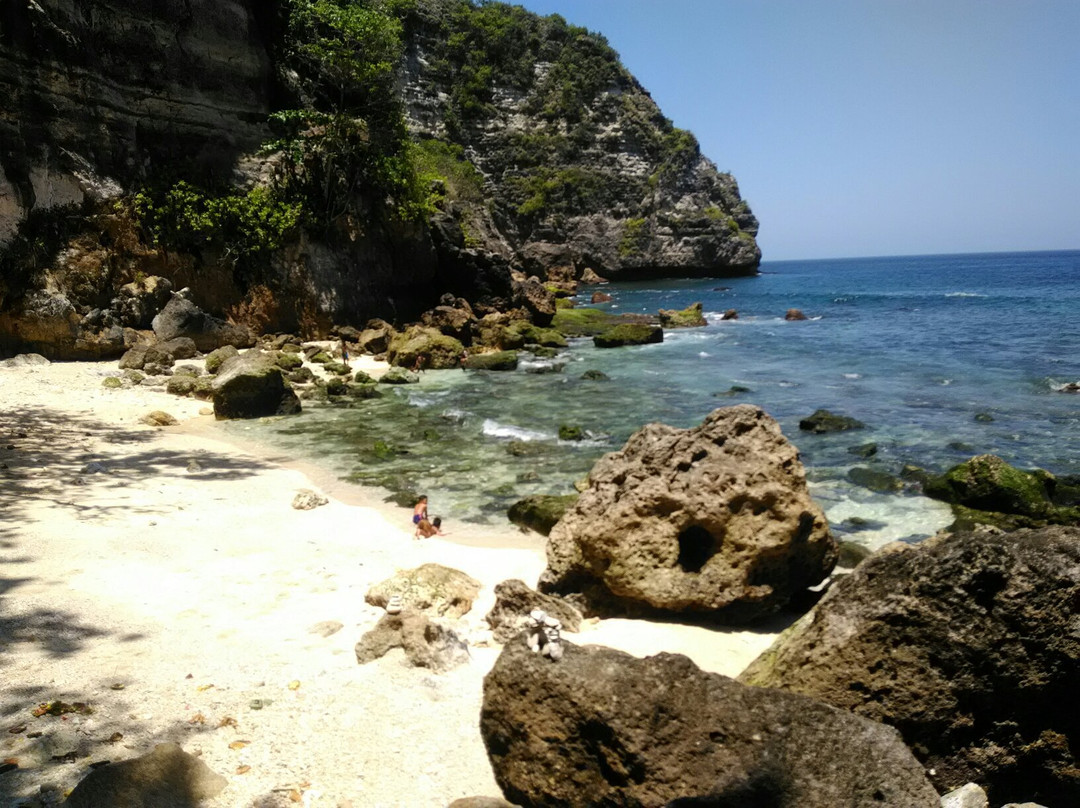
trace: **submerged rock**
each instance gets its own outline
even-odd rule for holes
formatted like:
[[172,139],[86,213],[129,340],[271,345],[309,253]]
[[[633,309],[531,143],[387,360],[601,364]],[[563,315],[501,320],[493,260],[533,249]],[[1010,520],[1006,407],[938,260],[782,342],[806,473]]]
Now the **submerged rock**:
[[825,579],[835,563],[838,552],[820,508],[810,498],[798,452],[782,434],[778,424],[762,410],[749,404],[713,411],[701,426],[687,430],[651,423],[633,435],[621,451],[606,455],[593,466],[583,495],[551,531],[547,547],[548,566],[541,578],[541,591],[582,594],[590,609],[598,613],[691,613],[727,620],[750,620],[778,610],[795,595]]
[[580,648],[563,640],[564,656],[555,663],[529,650],[522,635],[508,642],[485,681],[480,728],[497,782],[508,799],[525,805],[706,806],[789,808],[938,808],[938,797],[921,768],[894,730],[810,699],[776,691],[747,687],[719,674],[702,672],[686,657],[664,653],[644,659],[599,646]]
[[526,497],[513,504],[509,509],[507,514],[510,521],[515,524],[535,531],[545,536],[549,535],[552,528],[566,512],[578,499],[578,493],[569,495],[535,495]]
[[1080,638],[1076,631],[1076,605],[1080,600],[1080,528],[1053,527],[1002,534],[954,534],[897,552],[877,553],[837,582],[812,612],[793,626],[739,678],[744,682],[804,694],[897,728],[943,791],[969,781],[984,785],[997,805],[1010,800],[1034,799],[1052,805],[1080,805],[1080,785],[1076,778],[1080,745],[1080,715],[1062,706],[1075,703],[1075,685],[1080,675]]
[[825,409],[818,409],[812,415],[800,420],[799,429],[819,434],[865,428],[865,424],[852,417],[835,414]]

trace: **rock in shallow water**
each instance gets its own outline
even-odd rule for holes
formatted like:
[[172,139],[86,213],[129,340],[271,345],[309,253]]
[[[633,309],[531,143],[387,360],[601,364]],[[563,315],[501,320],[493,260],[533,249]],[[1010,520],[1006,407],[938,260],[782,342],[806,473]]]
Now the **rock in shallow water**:
[[787,808],[938,808],[938,797],[919,765],[894,730],[809,699],[778,691],[747,687],[721,675],[703,672],[684,656],[667,654],[641,659],[610,649],[594,646],[580,648],[564,641],[563,659],[555,663],[528,649],[521,635],[506,646],[485,681],[480,727],[497,782],[509,800],[531,806],[582,805],[637,806],[691,805]]

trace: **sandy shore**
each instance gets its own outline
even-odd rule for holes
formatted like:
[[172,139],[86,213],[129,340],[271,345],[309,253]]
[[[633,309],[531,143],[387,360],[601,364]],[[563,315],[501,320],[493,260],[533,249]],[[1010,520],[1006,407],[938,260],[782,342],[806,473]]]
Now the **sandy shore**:
[[[484,623],[496,582],[518,577],[533,586],[544,565],[542,539],[515,530],[479,531],[460,524],[447,539],[413,540],[408,511],[382,505],[369,493],[246,446],[223,442],[205,403],[146,388],[105,390],[102,379],[117,372],[115,363],[71,363],[0,368],[0,703],[0,759],[19,766],[0,775],[0,805],[52,804],[86,775],[92,762],[137,757],[163,740],[176,741],[229,780],[227,788],[207,806],[443,806],[462,796],[499,795],[478,730],[483,677],[499,652]],[[352,647],[383,613],[363,602],[366,591],[395,572],[432,561],[461,569],[484,583],[481,597],[459,627],[471,640],[472,662],[442,676],[407,666],[399,651],[363,667],[357,664]],[[569,638],[572,642],[610,645],[640,656],[667,650],[687,654],[704,668],[734,676],[773,640],[767,632],[717,632],[695,627],[606,619]],[[34,717],[37,705],[58,700],[87,703],[93,713]],[[309,512],[290,506],[300,489],[323,490],[331,502]],[[151,427],[140,422],[152,410],[164,410],[181,421],[176,427]]]

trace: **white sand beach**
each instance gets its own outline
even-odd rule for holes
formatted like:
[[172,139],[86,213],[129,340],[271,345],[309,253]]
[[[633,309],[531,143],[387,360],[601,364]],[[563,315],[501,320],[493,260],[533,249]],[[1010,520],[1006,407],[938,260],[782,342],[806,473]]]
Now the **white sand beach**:
[[[149,388],[105,389],[101,381],[118,370],[112,361],[0,367],[0,701],[0,759],[19,767],[0,775],[0,804],[56,804],[97,762],[139,756],[161,741],[175,741],[229,781],[209,806],[444,806],[460,796],[499,795],[478,730],[483,678],[499,653],[483,620],[499,581],[519,577],[533,587],[544,566],[543,537],[523,534],[509,524],[500,532],[453,523],[448,538],[414,541],[408,511],[379,503],[376,495],[252,448],[222,441],[206,402],[175,397]],[[409,667],[400,650],[364,667],[357,664],[353,646],[383,613],[363,602],[367,589],[399,570],[432,561],[460,569],[484,583],[481,595],[460,626],[471,642],[471,662],[444,675]],[[610,645],[640,656],[666,651],[686,654],[703,668],[733,676],[769,645],[775,635],[623,620],[603,620],[567,637],[571,642]],[[57,701],[86,703],[93,712],[34,716],[37,705]],[[330,503],[308,512],[290,506],[300,489],[321,489]],[[164,410],[180,421],[176,426],[151,427],[140,420],[153,410]]]

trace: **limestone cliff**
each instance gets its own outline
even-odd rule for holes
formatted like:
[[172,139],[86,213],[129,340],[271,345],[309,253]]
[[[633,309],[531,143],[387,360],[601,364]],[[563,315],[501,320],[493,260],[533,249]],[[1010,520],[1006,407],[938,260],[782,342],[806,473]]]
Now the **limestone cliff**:
[[522,258],[527,269],[540,272],[560,264],[580,264],[612,278],[718,276],[756,273],[761,254],[754,239],[759,225],[740,195],[735,180],[702,155],[693,134],[674,127],[601,36],[569,24],[556,15],[545,19],[501,4],[473,9],[465,2],[421,1],[411,20],[404,89],[410,124],[418,136],[459,142],[482,173],[498,239],[487,228],[478,234],[489,248]]
[[[267,118],[278,110],[308,109],[323,114],[290,27],[300,0],[9,0],[0,11],[0,280],[0,355],[33,348],[54,357],[113,356],[135,337],[115,298],[122,284],[162,275],[176,287],[190,286],[204,309],[243,318],[256,327],[320,333],[332,323],[360,323],[374,315],[400,320],[414,317],[448,291],[492,307],[514,303],[511,270],[577,277],[587,268],[612,277],[752,274],[758,265],[757,223],[731,178],[702,156],[692,135],[672,127],[602,38],[555,17],[541,18],[512,6],[463,0],[411,0],[375,7],[361,0],[351,4],[396,16],[390,29],[399,39],[394,102],[417,145],[412,170],[423,183],[435,176],[428,217],[398,218],[385,203],[385,189],[358,184],[334,220],[299,215],[294,223],[251,247],[250,232],[223,239],[197,229],[169,242],[142,193],[146,188],[199,189],[201,210],[227,211],[231,229],[262,228],[273,214],[301,208],[307,200],[280,179],[297,168],[266,144],[280,134]],[[369,108],[335,109],[371,135],[364,158],[380,158]],[[277,186],[279,209],[259,208],[244,193]],[[364,87],[351,86],[341,97],[364,98]],[[340,3],[346,0],[312,0],[306,7]],[[249,250],[239,262],[237,243]]]

